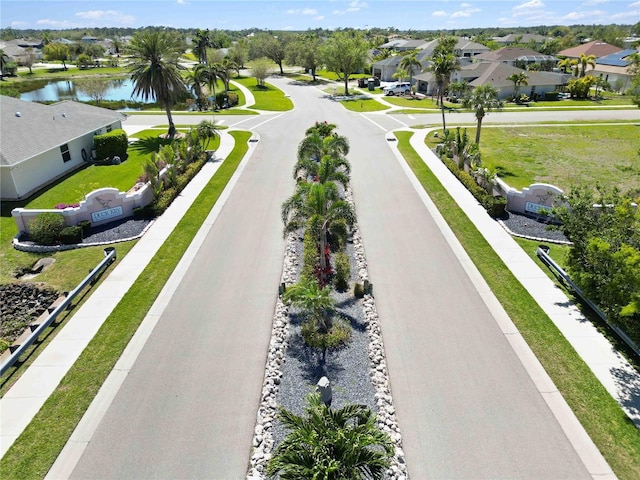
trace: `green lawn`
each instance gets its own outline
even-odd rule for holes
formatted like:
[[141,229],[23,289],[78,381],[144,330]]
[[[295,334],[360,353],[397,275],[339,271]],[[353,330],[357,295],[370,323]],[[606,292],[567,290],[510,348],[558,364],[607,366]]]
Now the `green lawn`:
[[286,111],[293,109],[293,104],[291,100],[285,96],[283,91],[265,81],[264,86],[258,86],[255,78],[243,77],[238,77],[234,80],[250,90],[254,96],[256,103],[250,107],[257,110],[276,111]]
[[[340,79],[339,78],[337,73],[326,70],[317,70],[316,75],[323,78],[344,83],[344,80]],[[354,80],[360,78],[368,78],[372,75],[361,73],[363,74],[357,74],[355,73],[350,75],[349,79]]]
[[106,320],[101,328],[29,425],[0,461],[0,479],[36,479],[44,477],[64,446],[74,429],[150,308],[234,172],[248,149],[247,143],[251,132],[231,132],[236,141],[234,149],[218,170],[134,284]]
[[634,480],[640,477],[640,432],[628,418],[617,403],[609,394],[539,306],[506,267],[491,247],[409,144],[412,132],[398,132],[399,148],[405,159],[430,197],[434,202],[478,269],[572,409],[620,480]]
[[[508,128],[483,125],[481,140],[482,162],[491,169],[497,170],[499,176],[511,186],[520,189],[536,182],[553,184],[567,192],[573,184],[598,182],[607,186],[619,186],[623,191],[640,186],[640,158],[637,153],[640,148],[640,124],[611,125],[595,124],[590,126],[560,125],[549,127],[532,125]],[[475,137],[475,127],[467,129],[471,138]]]
[[387,110],[389,107],[382,104],[374,99],[370,98],[364,99],[355,99],[341,100],[340,102],[343,106],[349,110],[359,112],[369,112],[376,111]]

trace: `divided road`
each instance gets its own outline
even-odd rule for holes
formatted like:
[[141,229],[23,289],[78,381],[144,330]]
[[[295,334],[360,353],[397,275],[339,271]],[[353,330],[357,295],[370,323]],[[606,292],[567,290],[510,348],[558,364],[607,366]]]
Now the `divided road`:
[[586,479],[591,478],[484,303],[386,143],[385,129],[401,126],[388,116],[356,114],[345,110],[313,87],[290,84],[286,79],[269,79],[290,94],[297,108],[289,113],[234,120],[225,116],[226,126],[242,120],[241,128],[253,128],[261,139],[217,220],[73,472],[72,479],[191,478],[242,479],[246,474],[284,250],[280,212],[281,202],[293,192],[292,166],[305,129],[317,120],[335,123],[350,142],[353,192],[382,326],[392,390],[403,437],[408,469],[412,479]]

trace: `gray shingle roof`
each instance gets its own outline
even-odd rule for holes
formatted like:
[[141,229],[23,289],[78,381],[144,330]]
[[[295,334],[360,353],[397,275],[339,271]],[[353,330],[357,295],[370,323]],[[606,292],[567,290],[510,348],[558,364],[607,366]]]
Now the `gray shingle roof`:
[[116,121],[126,119],[126,115],[119,112],[70,101],[65,101],[50,105],[45,105],[0,95],[0,166],[16,165],[32,157],[68,142],[90,132],[96,131]]

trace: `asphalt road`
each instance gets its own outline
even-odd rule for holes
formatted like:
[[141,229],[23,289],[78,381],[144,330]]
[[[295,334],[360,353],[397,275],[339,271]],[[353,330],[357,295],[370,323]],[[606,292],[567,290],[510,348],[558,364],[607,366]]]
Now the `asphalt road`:
[[443,236],[386,144],[385,129],[401,126],[390,116],[362,115],[346,111],[312,87],[292,85],[285,80],[270,79],[290,94],[297,108],[285,114],[243,118],[225,117],[228,123],[254,129],[260,136],[260,143],[204,243],[76,467],[71,478],[145,479],[168,478],[241,479],[246,475],[284,249],[279,211],[282,201],[294,191],[291,173],[297,144],[314,120],[334,122],[351,143],[352,185],[386,346],[391,385],[401,428],[409,472],[413,479],[578,479],[590,477]]

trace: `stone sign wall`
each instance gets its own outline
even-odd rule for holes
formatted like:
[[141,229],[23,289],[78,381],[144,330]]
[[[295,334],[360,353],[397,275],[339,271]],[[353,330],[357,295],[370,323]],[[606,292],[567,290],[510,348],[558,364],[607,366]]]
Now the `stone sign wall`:
[[524,188],[520,191],[509,186],[498,178],[497,189],[501,194],[507,198],[507,210],[516,213],[539,215],[549,212],[556,205],[558,200],[564,193],[561,189],[553,185],[540,183],[531,184],[528,188]]

